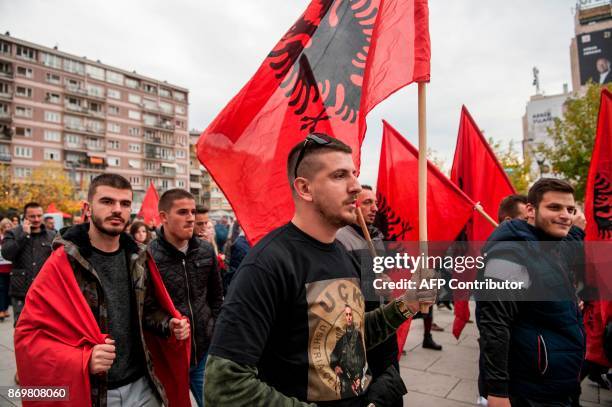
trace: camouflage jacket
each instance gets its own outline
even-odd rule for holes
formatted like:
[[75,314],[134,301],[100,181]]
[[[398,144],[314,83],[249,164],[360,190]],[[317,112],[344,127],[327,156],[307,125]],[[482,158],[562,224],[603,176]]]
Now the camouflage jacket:
[[[169,324],[170,316],[160,308],[156,302],[148,276],[146,264],[148,254],[145,246],[138,244],[128,235],[123,233],[120,238],[120,245],[126,252],[138,316],[141,341],[144,351],[148,376],[164,405],[168,405],[166,394],[160,381],[154,374],[151,356],[144,339],[143,328],[164,337],[168,337],[170,333]],[[76,278],[78,285],[92,312],[102,333],[107,333],[109,328],[107,303],[99,277],[93,265],[87,260],[92,250],[88,234],[89,224],[82,224],[71,228],[53,242],[53,249],[63,246]],[[107,385],[106,376],[91,375],[91,398],[93,407],[105,407],[107,399]]]

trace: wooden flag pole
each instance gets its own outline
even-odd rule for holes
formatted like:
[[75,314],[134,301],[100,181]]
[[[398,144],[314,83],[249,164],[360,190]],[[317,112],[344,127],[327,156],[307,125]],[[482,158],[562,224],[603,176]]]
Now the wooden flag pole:
[[363,213],[361,207],[357,207],[357,215],[359,224],[362,230],[362,231],[367,243],[369,251],[372,257],[376,257],[377,255],[375,247],[373,243],[367,227]]
[[480,203],[478,203],[480,202],[476,203],[474,209],[478,212],[495,228],[499,227],[498,226],[498,223],[490,216],[486,213]]
[[[426,83],[422,82],[418,82],[418,119],[419,151],[418,168],[419,178],[418,185],[419,239],[422,253],[427,257],[427,242],[428,238],[427,229],[427,144],[426,121]],[[429,306],[424,304],[420,304],[420,311],[424,314],[429,312]]]

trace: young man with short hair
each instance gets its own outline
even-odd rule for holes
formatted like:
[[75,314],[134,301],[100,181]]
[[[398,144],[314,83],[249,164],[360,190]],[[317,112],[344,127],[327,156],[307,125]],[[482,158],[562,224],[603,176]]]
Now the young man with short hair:
[[530,188],[527,200],[528,222],[518,219],[504,222],[493,232],[483,250],[486,255],[485,280],[522,282],[525,289],[520,291],[503,291],[487,293],[487,298],[478,302],[481,355],[484,365],[483,373],[489,407],[528,406],[570,406],[572,396],[576,391],[585,348],[582,320],[576,299],[573,271],[574,253],[571,243],[582,240],[585,234],[572,226],[576,212],[573,187],[563,180],[545,178],[539,180]]
[[2,257],[14,263],[11,274],[9,293],[14,314],[14,324],[16,325],[24,305],[26,295],[32,283],[52,251],[52,243],[56,232],[46,228],[43,222],[43,210],[40,204],[33,202],[29,202],[24,207],[24,219],[22,224],[6,232],[1,249]]
[[[364,297],[361,291],[359,266],[354,259],[335,238],[339,229],[356,221],[356,197],[361,190],[349,146],[338,140],[322,134],[311,134],[291,150],[286,167],[295,206],[295,214],[290,222],[266,235],[246,256],[232,282],[215,330],[206,369],[205,395],[208,404],[216,406],[306,406],[315,403],[319,406],[346,406],[385,405],[405,393],[403,382],[389,372],[372,381],[366,361],[357,358],[351,361],[350,386],[341,386],[338,380],[341,366],[330,366],[331,355],[366,353],[365,349],[377,345],[393,334],[399,325],[418,310],[419,303],[407,296],[368,313],[364,309]],[[348,324],[345,313],[348,305],[351,310],[350,322],[362,337],[363,341],[346,341],[337,348],[339,338],[347,332]]]
[[[183,340],[189,339],[189,324],[167,305],[162,308],[160,301],[167,297],[162,285],[153,283],[154,264],[143,246],[138,244],[124,231],[129,220],[133,195],[131,185],[124,177],[114,174],[103,174],[93,179],[89,188],[86,210],[92,222],[71,227],[63,236],[54,243],[55,251],[43,268],[28,294],[25,308],[15,332],[15,351],[22,384],[29,386],[68,386],[71,405],[116,406],[156,406],[176,401],[181,390],[170,386],[180,386],[180,378],[167,376],[176,373],[171,367],[165,372],[161,363],[153,364],[153,358],[165,353],[161,361],[172,361],[176,368],[185,367],[184,395],[188,395],[186,373],[188,358]],[[149,338],[148,332],[155,333],[159,339]]]
[[194,228],[194,236],[195,236],[201,239],[206,240],[206,233],[207,223],[210,221],[209,216],[209,209],[202,205],[196,205],[195,219]]
[[527,206],[527,197],[523,195],[514,194],[506,197],[502,200],[499,206],[498,211],[498,222],[501,223],[506,220],[519,219],[526,220],[528,219]]
[[222,282],[214,251],[210,243],[194,235],[194,223],[198,216],[194,196],[187,191],[180,189],[172,189],[163,193],[159,200],[158,207],[162,225],[158,233],[158,237],[150,243],[150,250],[157,264],[164,283],[176,308],[190,319],[192,332],[191,347],[190,388],[199,407],[203,406],[203,386],[206,358],[215,323],[223,301]]

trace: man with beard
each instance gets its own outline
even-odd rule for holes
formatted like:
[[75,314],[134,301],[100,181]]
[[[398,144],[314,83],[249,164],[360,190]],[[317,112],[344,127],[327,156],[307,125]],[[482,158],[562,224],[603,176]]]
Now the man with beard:
[[[371,383],[369,372],[360,380],[361,394],[342,394],[338,391],[336,375],[327,361],[336,345],[335,334],[344,330],[344,304],[352,306],[352,315],[364,340],[357,345],[361,352],[384,341],[408,318],[419,309],[419,301],[408,291],[402,298],[368,313],[364,312],[364,300],[360,288],[360,270],[354,259],[335,238],[337,231],[344,226],[354,223],[356,218],[356,197],[361,190],[349,145],[323,134],[314,133],[295,146],[288,155],[287,172],[296,212],[290,222],[271,232],[249,251],[234,277],[216,325],[206,367],[205,394],[206,404],[216,406],[305,406],[309,405],[355,407],[369,404],[383,406],[405,393],[403,382],[396,377],[384,374]],[[421,299],[432,302],[430,292]]]
[[505,221],[490,236],[483,250],[487,255],[482,279],[521,282],[526,289],[499,291],[480,293],[477,305],[480,336],[480,350],[489,407],[529,406],[545,406],[570,407],[572,397],[579,385],[579,379],[585,347],[582,319],[577,303],[574,282],[575,257],[579,252],[584,233],[572,227],[576,214],[573,186],[563,180],[544,178],[537,181],[528,191],[527,208],[528,220],[516,219]]
[[360,331],[356,329],[353,320],[352,309],[350,305],[346,304],[345,309],[346,326],[344,334],[338,340],[330,358],[330,366],[334,371],[340,382],[341,396],[346,398],[359,395],[363,392],[362,382],[365,377],[365,371],[366,361],[362,346],[363,340]]
[[28,202],[24,208],[24,220],[22,224],[6,232],[2,246],[2,257],[14,263],[11,274],[9,294],[13,308],[15,325],[16,325],[24,305],[26,295],[32,283],[52,251],[51,244],[57,232],[47,229],[43,221],[43,209],[37,202]]
[[[369,251],[365,237],[361,227],[357,222],[339,229],[336,237],[361,265],[361,284],[365,300],[365,311],[371,311],[377,309],[380,305],[380,296],[387,293],[378,293],[373,289],[374,279],[381,277],[375,275],[372,269],[372,256]],[[367,226],[369,234],[378,256],[384,255],[385,249],[383,241],[385,236],[374,225],[378,208],[376,196],[371,186],[362,184],[362,190],[357,197],[357,203],[364,216],[364,220]],[[383,374],[390,366],[394,366],[399,376],[399,370],[397,336],[393,334],[382,343],[367,351],[367,362],[374,378]],[[403,406],[403,401],[400,396],[392,406]]]
[[[189,338],[189,323],[167,305],[168,298],[160,282],[154,286],[153,280],[157,271],[144,246],[138,244],[124,231],[129,219],[133,195],[131,185],[124,177],[114,174],[102,174],[91,181],[85,208],[92,222],[75,226],[66,231],[63,237],[54,242],[55,251],[46,263],[28,294],[25,307],[15,333],[15,351],[22,384],[28,386],[68,386],[71,405],[116,406],[158,406],[162,403],[176,402],[177,389],[169,387],[169,383],[176,387],[181,380],[167,381],[160,374],[161,364],[152,362],[155,356],[168,351],[163,360],[173,360],[178,367],[184,366],[186,374],[188,357],[185,351],[181,357],[180,349],[187,349],[184,340]],[[147,338],[142,328],[157,335],[158,340]],[[159,301],[165,299],[167,303],[162,309]],[[188,397],[186,376],[184,386]]]

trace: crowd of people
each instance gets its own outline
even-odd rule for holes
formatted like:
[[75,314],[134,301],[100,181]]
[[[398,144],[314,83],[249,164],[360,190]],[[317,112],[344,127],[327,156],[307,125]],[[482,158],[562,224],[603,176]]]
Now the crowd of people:
[[[132,187],[120,174],[103,174],[92,180],[84,210],[88,221],[57,231],[37,203],[28,203],[23,209],[23,221],[0,220],[0,320],[7,318],[10,303],[15,324],[16,381],[29,386],[57,385],[57,378],[65,376],[75,405],[112,406],[183,405],[179,394],[189,388],[197,406],[402,406],[406,388],[399,372],[396,330],[408,319],[422,318],[425,326],[422,347],[440,352],[443,347],[434,341],[433,305],[438,300],[434,289],[405,290],[399,296],[373,288],[372,257],[385,252],[384,237],[375,224],[378,210],[375,191],[358,181],[349,146],[323,134],[311,134],[291,150],[287,162],[287,175],[296,211],[291,221],[271,232],[251,248],[238,222],[222,218],[215,224],[187,190],[165,190],[158,202],[160,225],[153,229],[142,219],[131,220]],[[527,196],[510,196],[501,203],[498,215],[500,224],[485,246],[488,255],[479,279],[522,281],[529,288],[521,293],[496,293],[495,298],[477,298],[476,320],[480,335],[479,393],[489,406],[579,406],[580,381],[584,376],[585,339],[580,300],[576,295],[577,274],[572,250],[584,240],[584,217],[577,208],[571,185],[558,179],[541,179],[532,186]],[[534,301],[534,292],[553,286],[559,301]],[[555,242],[566,249],[552,255],[533,242]],[[436,270],[421,270],[421,278],[437,278]],[[602,387],[608,366],[597,365]],[[448,298],[437,304],[451,308]],[[187,381],[180,381],[183,364]]]

